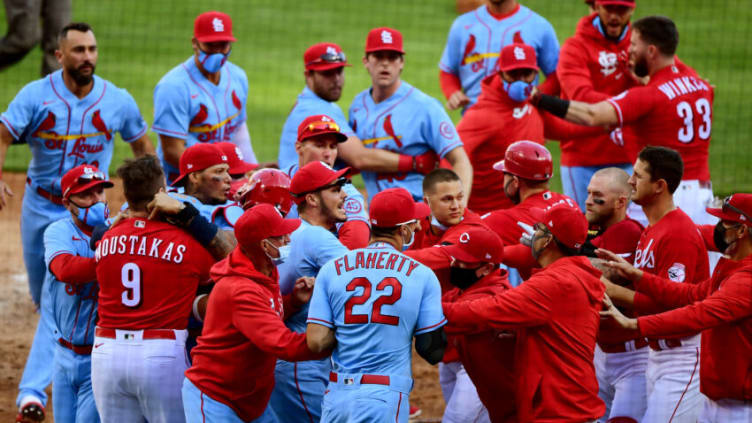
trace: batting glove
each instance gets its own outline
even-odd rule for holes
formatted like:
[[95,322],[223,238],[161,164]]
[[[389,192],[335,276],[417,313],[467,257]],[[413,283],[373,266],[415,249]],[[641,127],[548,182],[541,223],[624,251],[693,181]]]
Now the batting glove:
[[523,229],[523,233],[519,240],[521,244],[526,246],[532,248],[533,235],[535,231],[533,226],[517,220],[517,225]]

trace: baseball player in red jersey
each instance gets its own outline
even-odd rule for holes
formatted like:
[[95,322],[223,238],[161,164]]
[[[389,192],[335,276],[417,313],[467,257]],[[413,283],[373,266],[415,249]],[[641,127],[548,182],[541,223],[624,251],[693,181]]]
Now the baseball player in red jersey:
[[[613,319],[601,320],[598,335],[594,362],[599,384],[599,395],[606,405],[606,412],[601,421],[632,423],[639,421],[644,414],[646,406],[646,383],[645,376],[648,354],[647,341],[633,332],[622,329]],[[634,254],[643,229],[641,225],[626,215],[632,190],[628,182],[629,176],[622,168],[610,167],[597,170],[589,182],[585,215],[590,227],[589,240],[583,249],[586,255],[595,257],[595,248],[602,248],[613,252],[624,258],[631,264],[634,259]]]
[[707,209],[709,213],[722,219],[714,229],[714,248],[726,254],[718,264],[712,278],[695,285],[679,284],[636,269],[617,257],[610,257],[614,266],[624,275],[635,281],[638,293],[607,283],[607,290],[623,301],[634,301],[637,296],[647,295],[658,301],[673,306],[680,305],[684,308],[631,320],[615,309],[608,310],[625,328],[636,330],[647,336],[680,334],[684,332],[702,330],[702,340],[700,374],[700,391],[707,396],[697,422],[739,422],[752,420],[749,389],[752,336],[752,296],[749,289],[749,282],[752,277],[752,237],[749,229],[752,218],[752,194],[734,194],[726,199],[720,209]]
[[638,77],[650,77],[646,86],[632,88],[610,99],[593,104],[577,101],[564,100],[541,94],[534,95],[534,102],[541,108],[575,123],[593,126],[611,125],[628,126],[634,133],[638,147],[650,145],[669,147],[679,152],[685,164],[685,170],[679,188],[675,194],[675,203],[698,224],[715,223],[715,218],[706,213],[705,208],[713,199],[708,162],[709,144],[711,136],[712,118],[713,88],[690,67],[680,62],[675,56],[679,36],[675,24],[667,17],[649,16],[633,22],[629,51],[631,68]]
[[92,354],[92,388],[101,419],[107,422],[134,422],[146,418],[150,422],[184,422],[180,389],[187,364],[185,349],[188,319],[198,285],[209,280],[209,270],[214,261],[212,255],[195,239],[182,229],[164,222],[149,220],[147,206],[157,192],[164,187],[164,176],[155,156],[149,156],[142,159],[127,162],[117,170],[123,180],[125,196],[129,204],[129,216],[107,231],[97,246],[95,253],[99,286],[99,316]]
[[505,258],[505,263],[518,270],[510,270],[510,282],[514,285],[520,284],[520,275],[524,280],[529,276],[531,268],[538,266],[530,255],[528,248],[519,245],[520,239],[524,232],[517,222],[531,225],[536,222],[530,214],[530,208],[544,208],[560,202],[576,208],[576,202],[569,197],[549,190],[549,181],[553,174],[553,162],[550,152],[543,146],[530,141],[519,141],[510,145],[506,152],[503,160],[496,163],[494,169],[503,173],[504,194],[515,206],[511,208],[494,211],[481,216],[483,223],[499,235],[505,246],[521,247],[516,249],[518,258]]
[[[647,147],[640,152],[634,167],[634,172],[628,181],[633,188],[632,200],[641,206],[650,223],[641,236],[635,253],[634,267],[677,283],[695,284],[708,278],[708,262],[705,244],[696,226],[686,214],[674,205],[672,195],[679,185],[682,173],[682,160],[677,152],[664,147]],[[642,422],[695,422],[700,409],[702,398],[699,392],[698,375],[700,341],[696,331],[688,331],[673,336],[649,338],[650,347],[647,371],[647,408]],[[673,307],[653,301],[648,297],[640,297],[640,301],[634,301],[633,308],[639,315],[647,315],[667,311]]]
[[486,213],[494,210],[514,206],[507,197],[498,195],[498,191],[501,180],[492,167],[495,162],[502,159],[507,148],[511,143],[521,139],[534,141],[543,144],[546,139],[560,139],[592,136],[603,133],[602,128],[589,128],[568,123],[548,113],[541,113],[529,103],[528,96],[537,82],[538,69],[535,49],[519,40],[514,43],[506,46],[500,51],[500,71],[482,82],[482,91],[477,103],[465,113],[457,128],[465,149],[473,167],[473,185],[468,207],[478,213]]
[[604,288],[599,279],[601,273],[591,265],[589,259],[578,255],[587,235],[587,221],[578,209],[565,204],[556,204],[546,210],[534,209],[536,221],[532,244],[532,254],[543,269],[518,287],[493,296],[466,302],[444,303],[444,311],[451,327],[471,326],[483,331],[519,329],[514,364],[516,405],[519,423],[544,421],[592,422],[604,413],[605,406],[597,396],[598,388],[593,363],[593,356]]
[[294,333],[284,326],[283,318],[311,298],[312,280],[298,280],[292,296],[281,297],[277,280],[278,276],[274,260],[280,258],[279,249],[289,242],[289,235],[302,223],[297,219],[284,219],[272,204],[259,204],[246,211],[234,226],[239,246],[225,259],[212,267],[212,278],[217,282],[210,296],[203,332],[192,352],[193,365],[185,374],[183,385],[183,399],[186,421],[191,422],[276,422],[273,412],[267,406],[274,384],[274,368],[277,358],[294,361],[322,358],[329,353],[313,354],[307,346],[305,334]]
[[[465,196],[462,183],[458,175],[451,170],[441,168],[431,172],[423,179],[423,197],[431,209],[431,215],[420,222],[420,228],[415,234],[413,243],[406,254],[432,269],[437,276],[444,293],[453,287],[450,283],[450,271],[451,257],[432,247],[444,243],[457,244],[463,231],[472,226],[479,226],[485,230],[478,215],[465,208]],[[446,405],[442,421],[449,422],[480,422],[489,421],[488,412],[480,400],[473,384],[459,360],[458,355],[450,339],[439,367],[439,379]]]
[[[501,334],[496,331],[474,331],[471,327],[454,329],[452,333],[457,351],[464,368],[477,389],[478,395],[488,411],[490,420],[494,422],[516,422],[516,411],[514,401],[514,378],[513,373],[515,337],[512,333]],[[450,278],[450,283],[455,287],[444,294],[442,301],[447,302],[466,302],[481,298],[498,295],[511,288],[506,277],[506,271],[497,269],[503,256],[503,244],[496,234],[478,226],[472,226],[463,231],[457,244],[438,246],[453,259]]]
[[[592,12],[579,21],[574,36],[566,40],[562,46],[556,72],[561,88],[561,98],[587,102],[600,102],[639,84],[627,67],[628,49],[631,37],[629,22],[635,7],[635,0],[598,0],[595,5],[596,13]],[[601,133],[593,136],[561,138],[561,168],[563,192],[577,201],[579,206],[584,210],[588,184],[594,172],[601,168],[615,166],[630,172],[632,160],[623,147],[613,142],[607,133]]]

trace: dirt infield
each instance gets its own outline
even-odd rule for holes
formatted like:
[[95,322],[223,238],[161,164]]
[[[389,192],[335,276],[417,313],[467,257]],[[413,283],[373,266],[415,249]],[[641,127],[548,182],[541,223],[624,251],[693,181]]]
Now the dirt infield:
[[[20,224],[21,203],[25,180],[25,174],[6,173],[2,176],[4,181],[9,184],[15,195],[10,200],[8,208],[0,211],[0,231],[3,235],[0,245],[0,330],[0,355],[3,359],[0,363],[0,422],[11,422],[15,417],[16,411],[15,400],[17,393],[17,388],[36,326],[38,318],[29,294],[23,261],[20,234]],[[430,422],[440,420],[444,405],[438,382],[438,372],[436,367],[427,365],[422,359],[414,355],[414,365],[415,385],[410,401],[424,410],[418,421]],[[123,202],[122,190],[117,180],[116,185],[108,194],[111,210],[117,210]],[[49,412],[46,422],[54,421]]]

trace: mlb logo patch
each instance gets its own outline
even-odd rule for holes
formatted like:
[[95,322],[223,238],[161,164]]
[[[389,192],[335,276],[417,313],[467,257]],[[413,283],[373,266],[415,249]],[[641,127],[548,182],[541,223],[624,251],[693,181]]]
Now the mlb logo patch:
[[143,220],[135,220],[134,223],[134,227],[139,228],[145,228],[145,226],[146,222]]
[[684,264],[680,263],[674,263],[668,270],[668,275],[669,279],[675,282],[684,282],[686,275],[686,269]]

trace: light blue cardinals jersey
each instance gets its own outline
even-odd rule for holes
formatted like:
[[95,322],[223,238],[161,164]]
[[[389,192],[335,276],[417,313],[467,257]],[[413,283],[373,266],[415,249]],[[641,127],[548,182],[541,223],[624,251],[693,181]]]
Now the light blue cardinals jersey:
[[411,378],[411,348],[413,336],[432,331],[446,324],[441,305],[441,290],[437,277],[429,268],[395,250],[390,244],[374,243],[368,247],[351,251],[326,263],[317,276],[307,321],[334,329],[337,343],[332,355],[333,371],[347,373],[390,374]]
[[[278,266],[280,292],[284,295],[291,294],[296,279],[303,276],[315,277],[323,265],[332,259],[346,253],[348,249],[338,240],[334,234],[323,227],[312,225],[302,219],[301,226],[290,235],[290,255],[284,262]],[[301,333],[305,332],[306,326],[307,306],[304,306],[300,311],[285,321],[286,326],[292,330]]]
[[148,128],[132,96],[126,91],[95,75],[92,91],[80,100],[66,88],[62,78],[62,69],[39,80],[27,84],[16,96],[0,119],[14,138],[29,143],[32,155],[27,172],[32,185],[57,196],[61,196],[60,179],[70,169],[84,163],[93,164],[107,174],[114,149],[115,132],[119,132],[124,141],[131,142],[143,136]]
[[[231,141],[235,132],[246,120],[246,107],[248,92],[248,80],[244,70],[227,61],[222,68],[219,84],[215,85],[205,78],[196,65],[192,55],[186,61],[172,69],[159,81],[154,91],[154,122],[151,129],[158,134],[176,138],[184,139],[186,148],[200,142],[211,143]],[[180,174],[178,169],[165,162],[161,142],[156,151],[161,161],[169,184]]]
[[[59,336],[74,345],[92,345],[94,340],[94,330],[97,320],[97,302],[99,287],[96,281],[83,284],[73,284],[60,281],[48,270],[46,275],[47,281],[45,286],[49,289],[51,305],[55,323],[59,332]],[[62,254],[84,257],[94,257],[94,253],[89,246],[90,236],[86,234],[68,217],[57,221],[49,225],[45,231],[44,236],[45,261],[48,269],[52,260]]]
[[[342,190],[345,192],[346,196],[343,207],[346,213],[346,217],[347,221],[355,220],[359,220],[364,222],[370,226],[368,211],[362,193],[351,183],[347,183],[342,186]],[[284,171],[291,179],[299,169],[299,167],[297,163],[284,170]],[[293,204],[286,218],[298,218],[297,205]],[[337,230],[339,230],[341,223],[337,223]]]
[[558,62],[559,44],[553,27],[546,19],[521,4],[514,13],[499,20],[492,16],[485,5],[457,17],[451,27],[448,38],[439,66],[441,70],[459,77],[463,91],[472,100],[467,107],[474,104],[481,92],[481,80],[497,72],[497,63],[503,47],[514,42],[515,33],[519,33],[524,43],[534,47],[539,68],[546,76],[555,71]]
[[[402,80],[401,85],[391,97],[377,104],[373,100],[369,89],[363,91],[354,98],[349,110],[349,119],[350,125],[367,148],[377,148],[414,156],[433,150],[441,158],[454,149],[463,145],[451,120],[439,102]],[[363,171],[362,175],[370,201],[375,194],[387,188],[400,187],[407,189],[417,201],[423,199],[422,187],[423,175],[417,172],[401,173],[382,173]]]
[[340,132],[349,137],[354,135],[354,131],[351,128],[341,109],[336,103],[327,101],[318,96],[306,86],[298,96],[296,102],[292,108],[283,127],[279,145],[278,162],[279,167],[283,169],[298,163],[298,157],[294,147],[297,140],[297,133],[300,123],[309,116],[323,114],[332,118],[340,127]]

